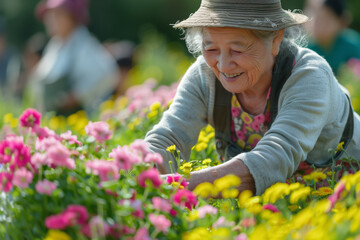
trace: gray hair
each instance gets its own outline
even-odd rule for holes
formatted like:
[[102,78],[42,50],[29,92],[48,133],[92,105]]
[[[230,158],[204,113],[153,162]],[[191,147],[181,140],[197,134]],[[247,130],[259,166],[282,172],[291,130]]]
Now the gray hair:
[[[200,54],[202,50],[202,46],[203,28],[201,27],[192,27],[185,30],[185,37],[184,37],[188,51],[192,54],[196,56]],[[284,35],[283,42],[286,40],[303,47],[308,44],[308,38],[302,25],[296,25],[285,29]],[[262,30],[258,30],[250,29],[255,36],[261,40],[265,42],[272,40],[276,36],[277,31]]]

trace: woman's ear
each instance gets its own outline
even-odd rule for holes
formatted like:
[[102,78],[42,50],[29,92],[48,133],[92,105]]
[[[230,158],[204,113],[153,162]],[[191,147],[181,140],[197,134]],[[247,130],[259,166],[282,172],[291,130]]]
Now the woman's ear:
[[282,29],[278,31],[277,32],[272,42],[272,54],[274,57],[278,55],[280,49],[280,45],[283,39],[285,29]]

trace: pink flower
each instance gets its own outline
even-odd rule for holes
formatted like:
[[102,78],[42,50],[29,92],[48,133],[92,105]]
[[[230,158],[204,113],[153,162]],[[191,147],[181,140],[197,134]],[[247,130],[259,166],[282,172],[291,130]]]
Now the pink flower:
[[244,233],[242,233],[236,237],[235,240],[248,240],[247,235]]
[[184,206],[188,208],[190,210],[197,204],[197,200],[196,195],[192,192],[186,189],[181,189],[177,191],[173,196],[174,203],[180,206]]
[[50,229],[57,229],[61,230],[65,229],[68,225],[68,221],[66,219],[63,214],[59,214],[57,215],[52,215],[46,218],[45,221],[45,226]]
[[162,182],[158,170],[154,168],[150,168],[149,170],[145,171],[142,172],[138,177],[139,186],[146,187],[146,182],[149,181],[151,182],[153,187],[157,188],[161,186]]
[[21,168],[17,170],[16,170],[14,174],[14,176],[12,182],[15,186],[17,186],[21,188],[27,188],[32,181],[33,179],[33,175],[29,170],[28,172],[25,168]]
[[12,174],[8,172],[0,172],[0,191],[4,191],[6,193],[10,191],[12,187],[12,184],[13,174]]
[[13,152],[14,154],[14,148],[13,150],[11,142],[7,140],[2,140],[4,141],[0,141],[0,164],[5,164],[10,162],[12,158]]
[[119,169],[115,161],[97,160],[93,160],[95,161],[87,161],[84,166],[88,169],[92,170],[93,174],[98,175],[100,176],[100,180],[103,181],[115,180],[119,179]]
[[35,145],[35,149],[38,151],[45,151],[52,146],[59,144],[61,144],[59,140],[55,137],[51,136],[48,137],[41,140],[40,138],[36,140]]
[[33,130],[41,141],[42,139],[52,137],[54,138],[59,139],[61,138],[55,133],[56,132],[52,130],[47,127],[44,127],[42,128],[38,126],[35,126],[33,129]]
[[136,152],[137,152],[141,155],[139,156],[145,157],[149,152],[149,144],[143,140],[141,139],[137,139],[132,143],[130,144],[130,148]]
[[20,125],[24,127],[35,127],[40,125],[41,118],[41,114],[38,111],[34,110],[36,109],[28,108],[22,114],[19,119],[20,121]]
[[265,115],[264,114],[260,114],[254,117],[254,121],[258,122],[259,123],[264,123],[265,119]]
[[259,122],[254,120],[251,124],[251,128],[258,132],[260,131],[260,123]]
[[96,216],[92,218],[88,224],[83,225],[82,229],[81,227],[81,232],[86,236],[89,238],[96,237],[92,235],[93,231],[96,231],[96,236],[102,238],[108,236],[110,233],[110,227],[100,216]]
[[138,230],[135,235],[134,238],[134,240],[150,240],[149,234],[147,229],[144,227],[143,227],[139,229]]
[[184,187],[184,188],[188,186],[189,182],[187,182],[185,178],[181,175],[177,173],[174,174],[169,176],[167,176],[167,180],[166,180],[168,184],[173,184],[171,183],[176,182],[180,183],[180,185]]
[[241,220],[240,225],[245,228],[248,228],[256,225],[256,219],[253,217],[247,217],[249,218],[245,218]]
[[51,194],[57,187],[55,183],[49,181],[49,180],[46,179],[42,181],[38,181],[35,187],[36,191],[41,194],[45,194],[50,196]]
[[86,223],[89,217],[88,211],[87,211],[86,207],[85,207],[81,205],[69,205],[66,210],[67,213],[71,213],[75,214],[75,224],[77,224],[82,225]]
[[100,121],[101,122],[94,122],[94,123],[90,121],[86,127],[85,128],[86,133],[90,136],[92,136],[98,141],[102,144],[105,140],[109,140],[112,136],[112,131],[111,131],[109,126],[108,123]]
[[121,225],[116,223],[110,227],[110,235],[117,239],[119,239],[124,235],[133,234],[135,233],[135,229],[136,228],[132,227],[131,228],[125,225]]
[[157,209],[166,213],[169,213],[172,208],[172,206],[169,201],[160,197],[153,197],[152,200],[153,205],[155,209]]
[[69,129],[68,131],[60,135],[60,138],[61,136],[62,140],[66,140],[67,141],[71,144],[75,144],[75,143],[80,146],[82,145],[81,142],[80,143],[77,139],[77,136],[76,135],[72,135],[72,133]]
[[60,166],[59,167],[63,166],[68,168],[70,169],[74,169],[75,167],[75,163],[74,159],[69,158],[70,154],[69,150],[64,146],[62,144],[58,143],[58,144],[53,145],[47,149],[47,153],[48,159],[49,164],[54,166],[56,167]]
[[109,157],[114,159],[118,165],[119,169],[130,170],[134,164],[137,164],[141,162],[141,158],[136,154],[132,152],[128,146],[123,146],[125,147],[118,146],[118,147],[113,149],[111,153],[109,153]]
[[48,164],[47,157],[47,155],[45,154],[40,153],[36,152],[36,154],[35,152],[31,158],[30,162],[34,165],[35,165],[36,168],[40,168],[41,166],[46,165]]
[[20,168],[25,166],[30,162],[31,158],[31,151],[30,147],[27,146],[22,144],[22,145],[17,147],[14,152],[14,163],[15,167]]
[[271,212],[276,213],[280,212],[277,208],[277,207],[271,204],[264,204],[262,209],[264,210],[268,209],[267,210],[273,211]]
[[219,217],[217,221],[213,223],[212,227],[214,228],[225,227],[230,227],[234,226],[234,222],[230,221],[232,222],[227,221],[225,217],[224,216],[220,216],[222,217]]
[[206,205],[197,209],[199,218],[203,218],[207,215],[205,214],[213,215],[217,214],[217,208],[214,207],[210,205]]
[[158,153],[148,153],[145,157],[144,162],[149,163],[151,163],[162,164],[163,160],[162,156]]
[[334,207],[336,202],[340,199],[341,195],[341,194],[345,189],[345,183],[344,181],[340,181],[335,188],[333,193],[332,195],[328,197],[329,203],[330,201],[330,206],[328,210],[326,211],[329,211]]
[[154,225],[156,230],[160,232],[167,233],[169,228],[171,225],[171,221],[168,219],[163,215],[156,215],[151,213],[148,217],[149,217],[150,222]]

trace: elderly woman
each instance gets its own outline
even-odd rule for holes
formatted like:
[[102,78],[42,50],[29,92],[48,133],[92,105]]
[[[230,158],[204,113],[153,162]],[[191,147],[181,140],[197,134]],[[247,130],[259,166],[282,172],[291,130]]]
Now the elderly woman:
[[[193,172],[190,178],[190,189],[203,182],[211,182],[228,174],[234,174],[243,179],[239,191],[248,189],[257,194],[262,194],[266,188],[277,182],[283,182],[294,174],[301,163],[306,162],[322,168],[331,165],[333,159],[327,149],[335,149],[340,142],[344,141],[344,147],[350,155],[357,157],[360,152],[359,137],[359,116],[353,112],[347,95],[334,76],[331,69],[325,60],[312,51],[295,45],[290,37],[290,28],[309,21],[306,16],[283,10],[279,0],[202,0],[200,8],[187,19],[175,25],[175,28],[182,28],[186,30],[186,41],[191,52],[201,52],[195,63],[190,67],[180,83],[174,101],[159,123],[147,135],[145,140],[149,143],[152,150],[161,153],[164,159],[172,160],[171,154],[165,150],[169,146],[175,144],[180,151],[183,159],[188,159],[192,146],[196,143],[199,132],[207,123],[215,127],[216,145],[218,152],[226,162],[217,166]],[[170,173],[169,165],[166,160],[163,165],[158,166],[161,173]],[[342,151],[338,151],[335,160],[342,156]]]

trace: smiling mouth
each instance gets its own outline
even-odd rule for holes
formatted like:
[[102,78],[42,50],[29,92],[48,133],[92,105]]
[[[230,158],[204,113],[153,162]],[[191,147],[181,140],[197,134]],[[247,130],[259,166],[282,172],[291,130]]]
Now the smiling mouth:
[[239,76],[243,74],[244,73],[232,74],[227,74],[223,72],[220,73],[227,78],[234,78]]

